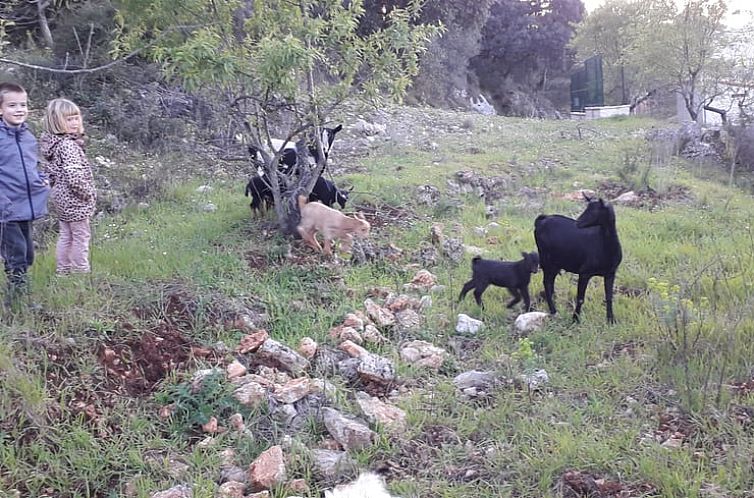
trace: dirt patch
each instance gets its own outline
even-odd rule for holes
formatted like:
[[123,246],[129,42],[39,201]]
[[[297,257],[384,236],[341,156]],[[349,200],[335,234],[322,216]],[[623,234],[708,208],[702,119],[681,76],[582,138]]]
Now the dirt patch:
[[621,285],[616,285],[614,290],[615,294],[622,295],[630,297],[640,297],[648,293],[646,289]]
[[[633,207],[652,210],[658,208],[667,203],[676,203],[687,202],[693,200],[693,196],[689,188],[679,185],[669,185],[664,191],[659,192],[650,187],[640,190],[633,190],[636,195],[635,200],[627,204]],[[607,180],[600,183],[597,187],[597,192],[599,196],[612,202],[618,197],[623,194],[632,191],[631,187],[616,181]]]
[[448,444],[453,445],[460,445],[461,441],[458,435],[452,428],[441,425],[426,425],[421,433],[416,440],[427,444],[432,447],[438,448]]
[[754,407],[741,405],[731,405],[729,409],[730,418],[735,421],[739,424],[746,428],[751,428],[754,424]]
[[253,251],[249,251],[245,253],[244,258],[247,264],[251,270],[258,271],[265,271],[269,266],[269,262],[266,254],[262,254],[258,252]]
[[651,439],[661,444],[662,446],[674,448],[681,447],[690,441],[693,435],[697,434],[697,429],[690,417],[676,408],[669,408],[658,414],[658,427],[651,435]]
[[151,393],[159,382],[173,371],[186,369],[189,360],[194,357],[217,359],[217,355],[213,350],[192,343],[177,329],[164,322],[154,330],[145,332],[140,336],[121,342],[106,342],[99,349],[97,353],[98,360],[107,373],[108,379],[122,385],[131,396],[141,397]]
[[198,324],[209,325],[219,325],[227,328],[241,319],[245,322],[253,323],[255,327],[264,327],[268,319],[264,305],[261,301],[253,296],[241,298],[231,298],[217,292],[193,290],[180,282],[170,282],[154,288],[157,295],[148,299],[146,303],[137,306],[132,309],[132,313],[141,320],[165,323],[181,331],[193,331]]
[[744,397],[754,393],[754,378],[743,381],[739,381],[733,382],[729,385],[732,392],[737,395]]
[[354,205],[355,210],[362,213],[373,229],[377,229],[389,226],[397,226],[405,228],[411,227],[418,216],[408,209],[386,205],[381,205],[377,206],[369,204]]
[[640,341],[626,341],[628,342],[617,343],[613,344],[610,350],[603,352],[603,358],[607,360],[612,360],[619,357],[624,356],[635,358],[643,348],[644,344]]
[[648,483],[631,484],[603,477],[586,471],[568,470],[561,477],[557,485],[559,495],[565,498],[580,498],[584,497],[595,498],[619,498],[642,497],[659,496],[656,487]]

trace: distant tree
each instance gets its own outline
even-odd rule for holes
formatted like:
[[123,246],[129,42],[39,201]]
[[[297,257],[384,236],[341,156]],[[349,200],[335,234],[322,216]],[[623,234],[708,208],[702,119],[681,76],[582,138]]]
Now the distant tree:
[[519,0],[500,0],[492,5],[489,16],[482,32],[482,46],[479,56],[475,58],[474,67],[481,80],[486,75],[492,75],[486,79],[494,81],[509,78],[524,84],[534,91],[545,87],[550,74],[563,74],[570,64],[571,54],[568,43],[573,35],[575,23],[581,22],[584,12],[582,0],[533,0],[524,2]]
[[723,20],[726,10],[725,0],[685,0],[680,11],[672,15],[669,23],[650,18],[643,27],[630,53],[630,58],[639,70],[639,76],[645,88],[664,80],[682,97],[687,111],[692,120],[696,120],[702,109],[711,104],[720,92],[720,80],[730,75],[730,66],[724,55],[726,40]]
[[[638,79],[639,70],[633,63],[631,55],[645,27],[653,21],[659,23],[670,21],[675,10],[670,0],[608,0],[604,4],[594,10],[576,26],[576,33],[571,43],[579,59],[583,60],[595,55],[601,56],[603,61],[604,86],[610,102],[625,104],[633,103],[642,95],[646,94],[648,89],[640,86]],[[646,82],[646,86],[653,87],[652,83]]]
[[672,0],[635,0],[631,1],[609,0],[606,4],[596,10],[578,25],[573,45],[583,58],[596,54],[602,55],[611,88],[618,86],[623,90],[622,97],[627,97],[633,102],[659,88],[668,87],[681,96],[691,118],[695,120],[703,108],[710,105],[719,94],[721,79],[730,75],[731,64],[724,55],[726,44],[725,31],[722,22],[726,9],[725,0],[684,0],[679,9]]
[[151,42],[147,54],[162,65],[166,75],[191,88],[211,92],[226,103],[229,117],[249,124],[245,134],[247,143],[265,152],[263,166],[273,194],[279,223],[283,231],[292,231],[295,215],[290,201],[297,191],[309,192],[326,165],[323,159],[313,169],[304,163],[301,177],[283,175],[277,167],[282,150],[273,146],[271,138],[276,136],[290,143],[311,135],[322,158],[321,127],[327,123],[332,112],[347,98],[360,97],[368,99],[402,98],[418,70],[420,56],[440,28],[419,23],[423,1],[411,0],[405,8],[395,8],[388,13],[383,25],[368,33],[360,35],[358,21],[364,11],[361,1],[323,0],[258,0],[251,2],[236,0],[217,2],[210,0],[120,0],[117,17],[120,27],[116,48],[124,53]]
[[[411,92],[421,100],[434,105],[443,104],[460,103],[458,97],[468,89],[470,71],[469,67],[470,59],[479,53],[481,38],[481,31],[486,22],[490,7],[496,0],[427,0],[416,23],[431,24],[442,23],[445,29],[443,36],[435,39],[421,59],[420,69]],[[360,20],[360,33],[368,33],[378,28],[384,27],[387,15],[393,8],[405,8],[409,2],[405,0],[364,0],[365,13]]]
[[39,40],[42,44],[51,49],[55,46],[51,29],[51,24],[59,14],[69,9],[81,0],[4,0],[0,5],[0,19],[6,23],[7,34],[12,38],[21,39],[29,35]]

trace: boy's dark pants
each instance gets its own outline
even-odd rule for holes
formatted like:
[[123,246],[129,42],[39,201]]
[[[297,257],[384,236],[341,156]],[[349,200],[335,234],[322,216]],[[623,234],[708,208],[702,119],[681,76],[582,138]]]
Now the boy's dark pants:
[[8,291],[5,299],[6,304],[10,304],[18,297],[27,292],[27,272],[34,259],[34,250],[32,236],[32,221],[10,222],[0,223],[0,254],[4,260],[5,272],[8,284]]

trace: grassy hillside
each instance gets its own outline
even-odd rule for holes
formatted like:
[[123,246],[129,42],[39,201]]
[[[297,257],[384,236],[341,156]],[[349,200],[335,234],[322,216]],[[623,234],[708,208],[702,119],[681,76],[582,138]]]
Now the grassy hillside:
[[[98,220],[94,229],[91,276],[55,278],[52,249],[41,250],[32,272],[34,297],[45,309],[1,317],[0,338],[0,496],[69,497],[147,496],[180,483],[192,485],[194,497],[215,497],[223,448],[235,448],[238,465],[245,469],[260,452],[287,439],[267,408],[252,410],[234,405],[228,381],[215,375],[198,393],[186,388],[196,370],[247,359],[232,352],[246,332],[230,318],[238,307],[258,313],[271,337],[294,348],[305,335],[326,346],[337,346],[327,332],[350,312],[361,309],[371,289],[384,286],[399,294],[422,266],[414,256],[430,244],[431,225],[441,222],[445,236],[482,249],[487,257],[518,260],[521,251],[534,251],[533,220],[540,212],[578,216],[584,204],[563,195],[589,188],[609,199],[626,190],[650,186],[638,207],[615,205],[624,258],[616,280],[616,326],[606,325],[601,278],[592,279],[580,323],[570,322],[576,279],[566,274],[556,280],[558,315],[524,339],[511,326],[520,309],[506,310],[507,292],[495,287],[486,291],[484,312],[471,299],[456,303],[462,284],[470,277],[470,253],[458,265],[441,255],[429,269],[442,287],[434,291],[420,327],[411,331],[381,328],[389,343],[364,347],[396,362],[398,383],[379,392],[407,412],[408,430],[397,435],[374,425],[380,436],[373,446],[352,454],[360,468],[386,468],[390,490],[403,497],[556,496],[749,496],[754,486],[754,401],[753,236],[754,200],[748,192],[729,187],[710,165],[689,162],[667,155],[669,144],[646,142],[646,131],[666,124],[640,119],[615,119],[587,123],[525,120],[399,108],[387,116],[393,140],[377,141],[367,154],[333,155],[338,180],[355,186],[349,209],[364,209],[373,225],[372,244],[402,248],[401,256],[352,265],[346,260],[329,261],[275,232],[273,219],[251,220],[242,176],[213,176],[167,184],[147,203]],[[353,471],[331,480],[317,476],[301,448],[321,445],[327,430],[314,418],[290,435],[288,479],[305,478],[311,488],[305,493],[275,488],[272,496],[320,496],[320,490],[353,476]],[[409,364],[399,357],[400,344],[418,338],[449,351],[438,371]],[[484,200],[473,192],[461,193],[448,184],[463,169],[497,181],[489,219]],[[252,435],[218,434],[210,447],[201,447],[201,424],[215,414],[223,426],[232,412],[241,412]],[[485,394],[469,399],[452,384],[454,376],[472,369],[494,372],[499,382]],[[335,373],[312,372],[337,386],[326,402],[347,413],[358,413],[352,394],[359,388]],[[458,312],[482,319],[486,327],[475,336],[458,336],[454,329]],[[516,378],[544,368],[551,382],[531,391]],[[429,183],[441,191],[436,205],[419,204],[415,188]],[[177,167],[171,158],[128,158],[148,168],[167,171]],[[532,296],[542,290],[541,272],[532,278]],[[171,403],[178,407],[171,417],[160,417],[160,409]],[[211,185],[210,192],[197,193],[200,184]]]

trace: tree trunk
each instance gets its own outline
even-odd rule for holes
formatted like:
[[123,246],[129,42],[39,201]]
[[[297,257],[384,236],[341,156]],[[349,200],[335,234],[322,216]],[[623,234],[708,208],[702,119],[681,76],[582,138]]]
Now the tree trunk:
[[47,17],[45,12],[50,2],[49,0],[37,0],[37,12],[39,28],[45,45],[48,48],[52,50],[54,48],[54,44]]

